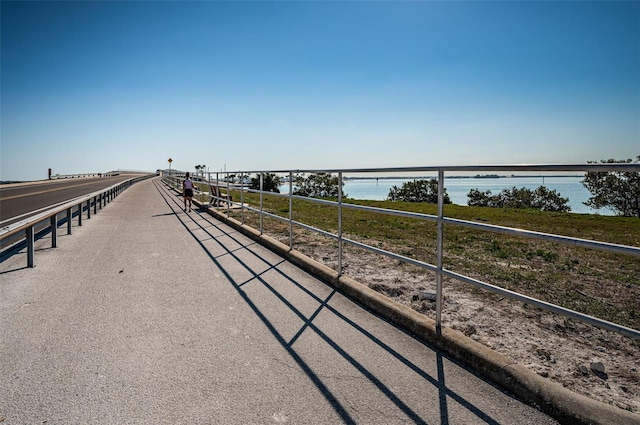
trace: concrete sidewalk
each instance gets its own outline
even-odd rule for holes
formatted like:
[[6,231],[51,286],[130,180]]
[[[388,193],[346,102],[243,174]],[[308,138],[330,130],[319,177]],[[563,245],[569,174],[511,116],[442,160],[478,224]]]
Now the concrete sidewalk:
[[0,415],[6,424],[175,424],[261,424],[280,423],[303,424],[353,423],[372,424],[552,424],[557,422],[530,406],[521,403],[449,359],[345,298],[328,286],[207,214],[182,211],[182,200],[155,179],[135,184],[68,236],[58,236],[58,248],[51,249],[49,240],[39,240],[35,269],[26,268],[23,253],[0,264]]

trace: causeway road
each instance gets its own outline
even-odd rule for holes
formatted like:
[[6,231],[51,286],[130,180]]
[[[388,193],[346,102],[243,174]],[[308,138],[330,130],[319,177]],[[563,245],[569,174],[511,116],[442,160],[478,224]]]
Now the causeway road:
[[0,420],[3,425],[26,424],[426,424],[557,424],[555,420],[513,397],[436,350],[377,317],[272,252],[201,211],[184,212],[181,199],[156,178],[134,184],[70,234],[58,236],[58,248],[51,248],[47,238],[37,241],[36,268],[26,268],[26,254],[17,254],[0,264]]
[[95,178],[84,178],[36,181],[32,182],[5,184],[0,185],[0,222],[5,225],[36,212],[41,209],[60,203],[107,188],[138,175],[122,174],[123,175]]

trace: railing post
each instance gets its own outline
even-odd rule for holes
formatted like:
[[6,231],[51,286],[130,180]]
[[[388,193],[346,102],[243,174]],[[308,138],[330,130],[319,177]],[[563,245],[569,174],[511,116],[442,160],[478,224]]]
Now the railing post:
[[438,170],[438,210],[437,233],[437,254],[436,289],[436,333],[441,336],[441,328],[442,300],[443,296],[442,291],[443,250],[443,230],[444,188],[444,170]]
[[263,233],[263,174],[261,171],[260,176],[260,215],[259,219],[260,223],[259,222],[260,229],[259,229],[261,236]]
[[67,214],[67,233],[68,235],[72,234],[72,209],[71,207],[66,210]]
[[342,189],[343,175],[341,171],[338,174],[338,271],[338,277],[342,275],[343,244],[342,233],[342,221],[343,215],[342,201],[343,193]]
[[241,173],[240,174],[240,224],[241,222],[244,227],[244,172],[243,172]]
[[293,196],[292,192],[293,184],[293,173],[291,170],[289,173],[289,246],[290,250],[293,250]]
[[221,197],[219,181],[220,180],[219,173],[220,172],[216,172],[216,191],[215,198],[216,200],[215,204],[217,208],[220,208]]
[[227,171],[225,176],[227,185],[226,184],[227,196],[227,216],[230,216],[231,194],[230,193],[230,191],[229,174]]
[[57,214],[50,218],[51,234],[51,247],[53,248],[57,247]]
[[33,269],[34,265],[34,229],[32,224],[31,226],[27,227],[26,231],[27,253],[27,266]]
[[91,201],[89,198],[87,201],[87,219],[90,219],[91,217]]
[[82,201],[78,206],[78,226],[82,226]]

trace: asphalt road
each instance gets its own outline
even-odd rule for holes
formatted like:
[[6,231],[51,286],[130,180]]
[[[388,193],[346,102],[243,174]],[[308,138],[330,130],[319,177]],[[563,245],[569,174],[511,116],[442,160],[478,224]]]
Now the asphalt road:
[[98,178],[84,178],[61,180],[49,180],[24,183],[0,185],[0,223],[6,225],[23,218],[42,209],[106,188],[128,179],[135,175],[124,174],[119,176]]

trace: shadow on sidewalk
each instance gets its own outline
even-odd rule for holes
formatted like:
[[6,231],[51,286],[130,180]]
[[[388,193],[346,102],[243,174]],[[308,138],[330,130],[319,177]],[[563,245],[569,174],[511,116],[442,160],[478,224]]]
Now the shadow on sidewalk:
[[[451,422],[448,401],[449,399],[475,416],[474,422],[492,424],[499,423],[463,396],[447,387],[445,373],[445,360],[473,374],[483,381],[495,388],[491,383],[452,359],[443,355],[427,345],[420,343],[425,349],[434,352],[436,359],[435,369],[431,373],[383,340],[332,305],[331,301],[338,296],[334,289],[327,287],[329,295],[319,296],[299,282],[293,274],[288,272],[286,267],[282,267],[286,261],[274,255],[268,258],[256,250],[256,242],[236,237],[239,233],[225,231],[228,227],[220,224],[216,219],[200,212],[184,213],[181,204],[181,198],[177,198],[158,182],[153,183],[171,209],[178,219],[222,272],[242,298],[269,330],[273,336],[309,378],[345,423],[354,424],[356,420],[314,367],[294,348],[294,344],[306,333],[311,332],[336,354],[354,368],[385,397],[406,415],[406,420],[418,424],[436,423],[447,424]],[[417,374],[425,383],[437,389],[437,400],[439,415],[435,410],[435,406],[425,406],[420,413],[398,394],[398,390],[392,388],[347,350],[344,346],[329,335],[316,323],[321,314],[333,315],[332,320],[337,320],[342,327],[356,333],[387,356],[394,359],[409,373]],[[286,307],[286,311],[273,312],[264,310],[243,288],[249,283],[258,283]],[[303,313],[290,296],[292,290],[303,293],[314,301],[317,308],[310,314]],[[303,324],[289,337],[292,331],[270,315],[276,314],[280,316],[290,313],[298,318]],[[278,288],[267,275],[275,272],[280,280],[285,280],[292,288],[285,290]],[[227,260],[233,261],[243,269],[242,273],[231,272],[221,261],[223,257]],[[250,255],[261,264],[260,268],[251,267],[241,256]],[[210,245],[215,242],[215,249]],[[396,328],[400,332],[407,334],[402,330]],[[424,412],[429,412],[428,418]]]

